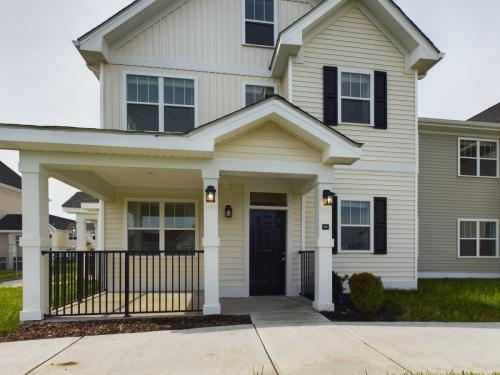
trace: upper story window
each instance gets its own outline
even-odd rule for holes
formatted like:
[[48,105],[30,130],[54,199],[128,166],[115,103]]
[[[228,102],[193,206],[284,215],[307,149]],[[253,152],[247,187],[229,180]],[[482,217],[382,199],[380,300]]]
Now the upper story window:
[[485,220],[459,219],[459,257],[493,257],[497,256],[498,228],[498,222],[491,220]]
[[127,74],[126,79],[127,101],[127,129],[132,130],[153,131],[186,132],[194,128],[195,124],[195,83],[194,79],[158,77]]
[[270,86],[247,85],[245,85],[245,106],[247,106],[255,103],[270,97],[274,95],[274,87]]
[[485,140],[467,139],[459,138],[459,176],[466,176],[498,177],[498,141],[494,140]]
[[244,0],[245,4],[245,43],[247,44],[265,46],[274,46],[275,32],[275,17],[274,0]]
[[373,124],[373,107],[372,74],[345,71],[341,71],[340,88],[341,95],[339,108],[340,118],[342,123],[369,124]]

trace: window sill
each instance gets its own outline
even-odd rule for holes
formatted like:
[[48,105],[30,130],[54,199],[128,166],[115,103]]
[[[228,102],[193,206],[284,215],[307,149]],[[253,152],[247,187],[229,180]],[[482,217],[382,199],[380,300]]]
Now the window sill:
[[261,48],[274,49],[275,47],[275,45],[272,46],[268,45],[260,45],[256,44],[242,43],[242,46],[247,47],[254,47]]
[[496,256],[458,256],[458,259],[478,259],[476,260],[485,259],[497,259],[498,257],[498,255],[494,255]]
[[487,176],[469,175],[465,175],[460,174],[456,175],[459,177],[474,178],[478,178],[493,179],[497,179],[499,178],[498,174],[497,176]]
[[373,129],[374,125],[373,124],[361,123],[357,123],[343,122],[339,122],[338,125],[348,125],[357,126],[372,127]]
[[373,251],[369,250],[339,250],[339,254],[345,253],[348,254],[360,254],[364,255],[369,254],[373,254]]

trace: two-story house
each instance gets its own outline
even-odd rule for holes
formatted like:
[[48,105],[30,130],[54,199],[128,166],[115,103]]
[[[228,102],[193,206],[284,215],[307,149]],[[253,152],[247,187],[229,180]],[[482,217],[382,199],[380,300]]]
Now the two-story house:
[[[386,288],[416,288],[419,229],[419,141],[417,109],[418,82],[444,56],[392,0],[138,0],[73,42],[100,84],[101,122],[100,129],[1,125],[0,147],[20,150],[20,166],[25,184],[23,195],[25,269],[30,271],[24,283],[22,320],[42,319],[44,315],[65,314],[125,313],[202,310],[206,314],[221,313],[221,297],[244,297],[256,295],[308,295],[317,310],[332,310],[331,273],[371,272],[381,277]],[[66,262],[47,252],[48,177],[54,177],[99,199],[98,233],[102,238],[100,251],[73,255],[69,272],[84,272],[86,278],[99,282],[92,299],[63,297],[57,279]]]

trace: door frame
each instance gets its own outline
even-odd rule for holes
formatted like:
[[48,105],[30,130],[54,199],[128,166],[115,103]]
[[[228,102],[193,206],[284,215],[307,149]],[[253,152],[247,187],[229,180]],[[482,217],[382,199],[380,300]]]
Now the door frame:
[[[289,215],[287,207],[263,206],[250,206],[248,219],[252,211],[270,211],[285,212],[285,226],[286,230],[285,237],[285,261],[283,279],[283,283],[284,289],[282,294],[275,294],[278,296],[287,295],[287,291],[288,285],[287,286],[288,264],[288,260],[289,256],[288,251],[289,246],[288,245],[289,238],[288,234],[289,226],[288,224],[289,220],[288,215]],[[248,277],[250,281],[250,238],[248,238],[248,254],[249,258]],[[249,219],[248,229],[250,234],[250,227],[251,223]],[[249,280],[248,292],[250,296],[250,282]]]

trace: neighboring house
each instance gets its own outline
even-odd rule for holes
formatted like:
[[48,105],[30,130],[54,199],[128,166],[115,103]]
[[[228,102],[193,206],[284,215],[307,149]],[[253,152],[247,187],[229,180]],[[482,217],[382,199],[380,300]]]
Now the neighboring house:
[[76,224],[73,229],[72,237],[77,241],[76,250],[94,250],[101,247],[97,242],[98,237],[96,233],[99,220],[99,200],[84,192],[77,192],[62,205],[64,211],[70,214],[74,214],[76,217]]
[[[391,0],[155,0],[138,0],[73,42],[88,66],[100,81],[101,129],[1,124],[0,147],[20,150],[20,167],[26,187],[23,191],[23,214],[27,221],[22,240],[25,257],[30,257],[30,278],[24,281],[25,295],[22,320],[35,320],[59,311],[48,299],[49,271],[39,254],[49,246],[44,234],[48,215],[47,179],[52,176],[99,199],[97,234],[101,237],[100,247],[83,262],[74,256],[75,270],[89,274],[87,265],[98,265],[89,275],[99,275],[99,292],[116,294],[128,301],[129,293],[138,291],[166,299],[154,311],[190,311],[202,309],[205,314],[221,313],[220,297],[245,297],[251,295],[311,295],[317,310],[332,310],[332,269],[342,274],[369,271],[381,277],[386,288],[416,288],[418,276],[419,199],[419,152],[417,106],[418,82],[444,55]],[[185,293],[184,305],[168,303],[168,295]],[[131,313],[136,307],[121,303],[110,312]],[[458,198],[457,205],[469,200],[470,196]],[[196,255],[197,263],[184,263]]]
[[468,121],[485,122],[500,123],[500,103],[498,103],[476,115],[470,118]]

